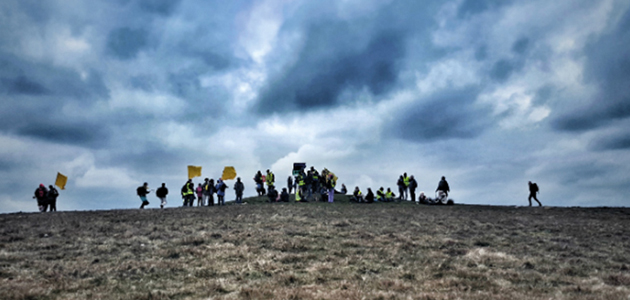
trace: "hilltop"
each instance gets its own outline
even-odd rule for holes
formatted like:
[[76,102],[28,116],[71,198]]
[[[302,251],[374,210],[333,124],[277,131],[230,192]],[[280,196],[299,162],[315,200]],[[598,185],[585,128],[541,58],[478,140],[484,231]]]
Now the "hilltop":
[[0,215],[0,286],[4,299],[275,299],[517,299],[627,299],[630,295],[630,256],[626,253],[630,246],[630,208],[560,208],[471,206],[467,205],[430,206],[402,203],[350,204],[339,198],[337,203],[261,203],[264,198],[248,198],[249,204],[218,207],[68,212]]

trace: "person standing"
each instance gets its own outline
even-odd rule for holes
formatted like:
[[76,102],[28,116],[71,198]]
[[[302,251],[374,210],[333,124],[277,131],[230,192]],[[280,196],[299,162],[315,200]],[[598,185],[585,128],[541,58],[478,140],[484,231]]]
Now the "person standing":
[[201,202],[203,202],[203,187],[201,183],[199,183],[195,191],[196,192],[197,200],[197,207],[205,205]]
[[268,189],[268,191],[272,191],[270,190],[275,189],[274,182],[275,184],[275,177],[273,173],[268,169],[266,172],[266,181]]
[[411,198],[411,201],[414,202],[416,201],[416,197],[415,192],[418,186],[417,182],[412,174],[409,179],[409,182],[408,187]]
[[528,198],[529,204],[529,206],[533,206],[532,205],[531,199],[533,198],[539,205],[540,206],[542,206],[541,202],[537,199],[537,194],[539,191],[538,185],[529,181],[528,184],[530,193]]
[[450,189],[449,185],[444,176],[442,176],[437,188],[436,191],[441,191],[445,193],[445,196],[448,196],[449,191],[450,193]]
[[140,209],[142,209],[147,205],[149,205],[149,201],[147,199],[146,195],[150,193],[150,191],[148,187],[148,183],[146,181],[143,185],[137,188],[137,194],[140,198],[142,202]]
[[291,194],[293,187],[293,181],[292,176],[289,176],[287,179],[287,184],[288,194]]
[[218,206],[225,205],[225,199],[224,201],[225,193],[226,188],[227,190],[227,185],[224,183],[222,179],[218,179],[217,182],[216,188],[218,200],[218,203],[216,204],[220,205]]
[[57,211],[56,206],[57,197],[59,196],[59,192],[57,190],[53,185],[49,185],[49,190],[47,196],[48,203],[50,207],[50,210],[48,211]]
[[333,204],[335,191],[336,182],[333,174],[329,174],[328,177],[327,185],[328,189],[328,202]]
[[404,200],[408,200],[407,199],[409,195],[409,192],[410,178],[408,177],[406,171],[403,175],[404,189]]
[[405,184],[403,175],[401,175],[398,180],[397,183],[398,188],[399,192],[399,200],[403,200],[405,188]]
[[263,177],[261,171],[259,170],[255,175],[254,180],[256,184],[257,195],[260,197],[260,196],[264,196],[265,192],[265,190],[263,184]]
[[156,190],[156,196],[160,199],[161,203],[160,207],[161,207],[162,210],[167,203],[166,198],[166,197],[168,194],[168,190],[165,185],[165,183],[162,183],[162,186]]
[[47,196],[48,192],[44,184],[40,184],[38,188],[35,190],[33,198],[37,199],[38,207],[39,211],[44,213],[47,209],[48,204],[47,203]]
[[214,193],[216,193],[214,179],[210,179],[208,182],[208,190],[207,188],[208,196],[208,206],[214,206]]
[[194,193],[194,185],[191,178],[184,185],[182,188],[183,205],[184,207],[188,206],[192,206],[194,201],[195,196]]
[[244,185],[241,181],[240,177],[237,177],[237,180],[234,186],[234,188],[236,196],[236,203],[242,203],[242,198],[244,189]]

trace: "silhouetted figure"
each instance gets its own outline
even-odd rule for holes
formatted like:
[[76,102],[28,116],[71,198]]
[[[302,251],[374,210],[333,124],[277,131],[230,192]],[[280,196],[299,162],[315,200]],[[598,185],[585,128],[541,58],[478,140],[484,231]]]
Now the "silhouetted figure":
[[365,199],[366,203],[373,203],[374,201],[374,194],[371,189],[371,188],[366,189],[368,190],[367,195],[366,194]]
[[236,203],[242,203],[243,192],[244,190],[244,185],[241,181],[240,177],[237,177],[237,181],[234,186],[235,193],[236,197]]
[[218,179],[217,182],[216,188],[218,200],[218,206],[225,205],[225,191],[228,187],[224,182],[222,179]]
[[166,204],[167,204],[166,197],[168,194],[168,190],[165,185],[165,183],[162,183],[162,186],[156,190],[156,196],[160,199],[161,203],[160,207],[163,209]]
[[255,174],[254,180],[256,184],[256,189],[258,197],[259,196],[263,196],[265,195],[265,191],[263,183],[263,176],[260,170]]
[[529,191],[530,193],[528,198],[529,204],[529,206],[533,206],[532,205],[531,199],[533,198],[539,205],[540,206],[542,206],[541,202],[537,199],[537,194],[539,191],[538,185],[529,181],[528,183],[529,187]]
[[280,195],[280,201],[283,202],[289,202],[289,193],[288,193],[286,188],[283,188],[283,189]]
[[35,190],[33,198],[37,199],[38,207],[39,211],[44,213],[47,209],[48,204],[47,197],[48,192],[44,184],[40,184],[38,188]]
[[406,187],[403,175],[400,175],[399,180],[398,178],[397,184],[399,192],[399,200],[403,200],[406,188]]
[[137,188],[137,194],[140,198],[142,202],[140,209],[142,209],[147,205],[149,205],[149,201],[148,201],[146,196],[149,192],[150,193],[147,182],[146,181],[143,185]]
[[49,206],[50,204],[50,210],[48,211],[57,211],[56,206],[57,197],[59,196],[59,192],[57,190],[53,185],[49,185],[49,190],[47,195],[47,199]]
[[409,181],[408,189],[411,197],[411,201],[415,202],[416,201],[416,197],[415,193],[416,189],[418,186],[417,182],[414,177],[415,176],[411,175]]
[[444,192],[447,197],[449,192],[450,192],[450,188],[449,185],[444,176],[442,176],[437,188],[435,192],[440,191]]

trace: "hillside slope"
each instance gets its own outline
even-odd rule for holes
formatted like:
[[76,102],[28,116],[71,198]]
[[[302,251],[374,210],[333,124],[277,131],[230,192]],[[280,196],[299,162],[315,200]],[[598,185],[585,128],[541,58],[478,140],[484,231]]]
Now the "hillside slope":
[[216,207],[45,213],[0,215],[0,287],[4,299],[289,299],[503,299],[626,299],[630,296],[629,249],[630,208],[548,208],[465,206],[426,206],[409,203],[369,204],[329,203],[267,203]]

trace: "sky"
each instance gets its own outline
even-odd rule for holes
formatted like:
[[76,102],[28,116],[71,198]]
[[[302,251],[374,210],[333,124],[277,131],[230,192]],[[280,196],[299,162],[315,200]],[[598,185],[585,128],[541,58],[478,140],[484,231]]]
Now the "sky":
[[[630,39],[630,2],[625,0],[574,1],[520,0],[387,1],[383,0],[263,0],[256,1],[150,0],[5,0],[0,5],[0,213],[37,211],[33,193],[40,183],[53,184],[58,171],[68,176],[68,183],[58,199],[58,210],[135,209],[141,204],[134,190],[145,181],[154,189],[164,182],[170,189],[169,206],[181,205],[179,190],[187,179],[187,165],[202,166],[202,177],[219,178],[224,166],[233,166],[245,184],[245,197],[256,194],[252,178],[257,170],[273,170],[280,186],[285,186],[294,161],[333,171],[350,190],[396,186],[397,178],[405,172],[416,177],[420,190],[432,197],[441,176],[445,176],[451,187],[450,197],[460,204],[527,205],[528,181],[538,182],[542,204],[552,206],[629,206],[630,185]],[[150,195],[151,206],[157,207],[158,199]],[[235,197],[231,188],[227,200]]]

